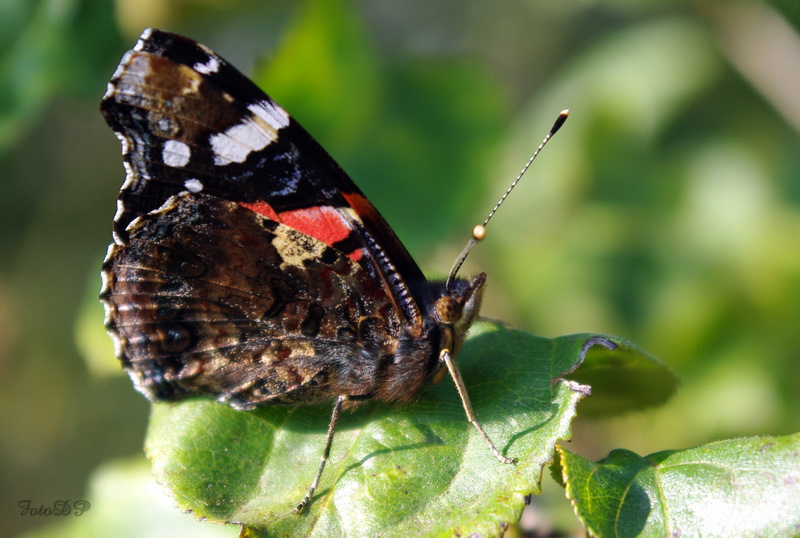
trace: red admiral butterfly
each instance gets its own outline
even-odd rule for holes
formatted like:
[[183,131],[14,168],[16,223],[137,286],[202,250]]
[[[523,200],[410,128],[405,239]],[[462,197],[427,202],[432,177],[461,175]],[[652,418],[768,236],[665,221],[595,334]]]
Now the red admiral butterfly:
[[[515,463],[496,449],[474,414],[455,361],[467,331],[477,315],[486,274],[467,279],[455,277],[468,251],[485,232],[481,225],[444,282],[429,282],[386,222],[346,174],[306,131],[244,75],[203,45],[174,34],[148,28],[124,58],[109,83],[100,109],[122,144],[126,178],[118,197],[111,244],[102,269],[106,326],[115,343],[117,354],[137,389],[153,402],[207,395],[243,411],[264,405],[335,401],[319,469],[297,511],[308,503],[322,474],[341,410],[368,398],[401,403],[409,401],[427,381],[439,381],[448,370],[454,380],[469,421],[479,430],[499,462]],[[566,120],[566,110],[548,137]]]

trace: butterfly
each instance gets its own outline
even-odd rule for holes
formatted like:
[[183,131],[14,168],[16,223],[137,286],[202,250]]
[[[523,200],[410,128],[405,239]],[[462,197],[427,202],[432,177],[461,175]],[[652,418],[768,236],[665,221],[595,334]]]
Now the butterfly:
[[[101,102],[101,112],[121,143],[126,177],[118,197],[111,244],[102,267],[105,325],[115,343],[116,354],[138,390],[154,403],[204,395],[244,411],[268,405],[334,404],[318,470],[296,511],[300,512],[310,501],[322,475],[341,410],[369,399],[406,403],[427,383],[451,373],[469,421],[477,428],[500,463],[516,463],[496,449],[475,416],[455,361],[468,329],[478,315],[486,274],[463,278],[456,276],[469,245],[445,281],[428,281],[388,224],[343,170],[299,124],[244,75],[203,44],[163,31],[148,28],[122,59]],[[470,245],[482,237],[485,228],[478,226]]]

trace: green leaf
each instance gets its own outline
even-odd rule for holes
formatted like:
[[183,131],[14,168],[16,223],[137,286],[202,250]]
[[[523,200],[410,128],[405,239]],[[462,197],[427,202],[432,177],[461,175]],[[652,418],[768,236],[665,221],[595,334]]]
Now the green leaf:
[[591,534],[597,536],[797,536],[800,531],[800,433],[782,437],[759,437],[719,441],[691,449],[659,452],[643,458],[627,450],[615,450],[596,464],[559,446],[560,471],[576,513]]
[[618,345],[607,338],[581,334],[551,340],[487,324],[478,324],[457,360],[479,421],[504,455],[519,459],[518,465],[503,465],[496,460],[477,431],[468,422],[451,380],[425,388],[416,403],[399,409],[371,402],[341,417],[334,440],[330,459],[311,503],[300,516],[291,511],[308,489],[318,465],[332,406],[269,407],[246,413],[203,399],[154,405],[146,445],[157,479],[169,489],[181,508],[215,521],[240,522],[263,533],[331,536],[418,535],[423,528],[429,534],[450,533],[499,535],[508,523],[519,520],[526,494],[538,493],[542,468],[552,457],[556,440],[570,437],[569,423],[574,416],[576,403],[588,392],[587,387],[558,378],[579,366],[591,344]]
[[[620,338],[595,336],[614,342],[616,347],[595,346],[586,354],[586,359],[579,369],[569,375],[570,379],[592,387],[593,397],[581,405],[581,414],[592,416],[610,415],[632,410],[640,410],[646,407],[660,404],[667,400],[677,388],[678,380],[673,371],[665,365],[632,343]],[[594,335],[574,335],[590,338]]]

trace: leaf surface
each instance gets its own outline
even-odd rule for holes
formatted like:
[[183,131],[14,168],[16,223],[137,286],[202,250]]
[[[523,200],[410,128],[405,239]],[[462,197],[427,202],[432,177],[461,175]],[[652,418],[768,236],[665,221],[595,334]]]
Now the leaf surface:
[[181,508],[210,520],[243,523],[258,533],[321,536],[391,536],[418,535],[422,528],[430,535],[457,533],[465,534],[500,535],[506,525],[519,519],[526,495],[539,493],[542,468],[552,458],[556,440],[568,438],[576,403],[589,392],[587,387],[559,378],[580,365],[586,352],[593,344],[618,345],[606,337],[579,335],[548,339],[488,324],[478,324],[457,360],[479,421],[504,455],[520,460],[515,466],[496,461],[481,436],[468,422],[452,380],[424,389],[415,403],[398,409],[371,402],[341,416],[327,467],[310,505],[299,516],[291,511],[308,489],[318,465],[332,408],[325,406],[269,407],[250,412],[237,411],[225,405],[202,399],[154,405],[146,445],[157,479],[169,489]]
[[593,536],[797,536],[800,532],[800,433],[781,437],[757,437],[719,441],[690,449],[660,452],[644,457],[626,450],[615,450],[596,464],[559,446],[560,471],[577,515]]

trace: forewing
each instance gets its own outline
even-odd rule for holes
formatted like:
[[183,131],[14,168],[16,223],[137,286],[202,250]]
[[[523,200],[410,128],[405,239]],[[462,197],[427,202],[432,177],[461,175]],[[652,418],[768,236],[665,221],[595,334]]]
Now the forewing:
[[130,243],[130,222],[162,206],[171,197],[185,190],[233,202],[312,237],[350,257],[383,286],[399,315],[411,330],[421,329],[421,313],[411,290],[424,288],[424,277],[412,258],[374,207],[335,162],[304,129],[245,76],[205,46],[170,33],[150,29],[145,31],[132,51],[127,52],[111,80],[100,109],[122,142],[126,179],[119,196],[114,225],[115,243],[122,248]]

